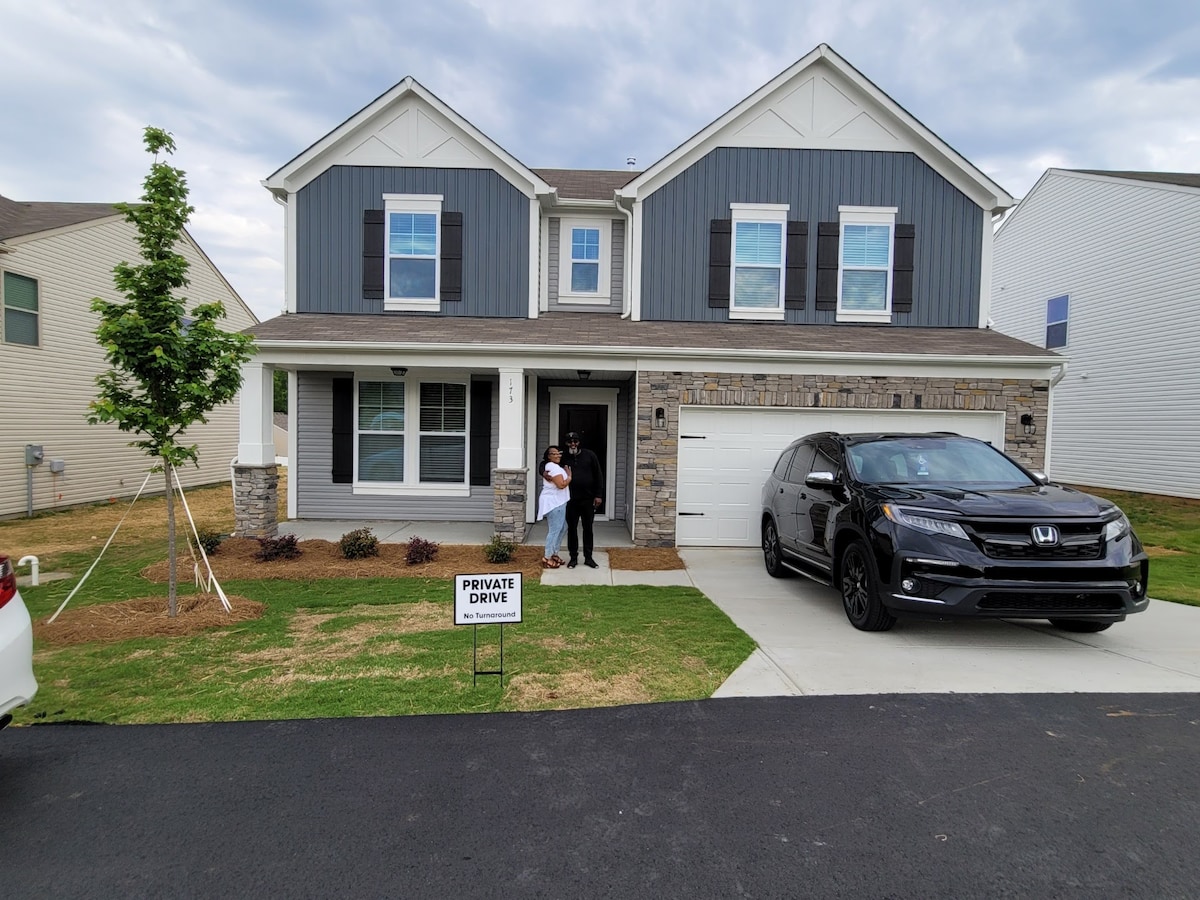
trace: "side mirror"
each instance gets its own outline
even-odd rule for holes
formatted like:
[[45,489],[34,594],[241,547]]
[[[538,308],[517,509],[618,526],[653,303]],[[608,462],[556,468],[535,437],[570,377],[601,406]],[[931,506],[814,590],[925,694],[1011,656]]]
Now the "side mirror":
[[816,488],[827,489],[833,487],[836,483],[836,479],[834,473],[826,471],[815,471],[809,473],[805,480],[805,484],[810,487]]
[[1050,479],[1044,472],[1037,470],[1032,470],[1031,473],[1037,482],[1042,485],[1046,485],[1049,484]]

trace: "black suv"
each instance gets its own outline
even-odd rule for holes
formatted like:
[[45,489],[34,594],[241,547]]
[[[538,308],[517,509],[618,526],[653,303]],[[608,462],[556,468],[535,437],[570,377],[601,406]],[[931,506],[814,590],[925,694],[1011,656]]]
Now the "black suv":
[[767,572],[779,578],[793,571],[840,588],[846,613],[853,626],[866,631],[887,631],[895,622],[895,613],[1044,619],[1069,632],[1097,632],[1147,607],[1148,558],[1124,514],[1112,502],[1048,482],[1044,475],[1029,471],[983,441],[948,433],[900,434],[841,434],[827,431],[796,440],[784,450],[763,488],[762,543]]

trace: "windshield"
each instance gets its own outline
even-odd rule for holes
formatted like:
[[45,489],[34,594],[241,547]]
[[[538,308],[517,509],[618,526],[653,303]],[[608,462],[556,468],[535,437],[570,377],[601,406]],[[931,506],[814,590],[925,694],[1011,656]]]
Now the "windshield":
[[1035,483],[1009,459],[985,443],[970,438],[910,436],[888,438],[852,445],[846,450],[849,464],[857,480],[866,483],[980,488],[985,486],[992,489],[1027,486]]

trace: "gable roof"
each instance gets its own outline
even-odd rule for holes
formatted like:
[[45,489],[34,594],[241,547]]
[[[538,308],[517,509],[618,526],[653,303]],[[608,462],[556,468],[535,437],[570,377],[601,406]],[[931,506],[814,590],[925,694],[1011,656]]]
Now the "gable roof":
[[1132,180],[1165,184],[1195,188],[1200,188],[1200,174],[1184,173],[1150,172],[1106,170],[1080,169],[1069,169],[1064,171]]
[[19,202],[0,196],[0,241],[16,237],[42,232],[121,214],[112,204],[55,202]]
[[493,168],[529,197],[553,192],[551,187],[540,177],[409,75],[267,177],[262,183],[282,200],[334,165],[432,166],[458,168]]
[[722,146],[745,146],[798,148],[907,150],[916,154],[963,193],[994,214],[1014,205],[1014,198],[898,104],[824,42],[621,188],[620,195],[630,200],[646,197],[712,150]]

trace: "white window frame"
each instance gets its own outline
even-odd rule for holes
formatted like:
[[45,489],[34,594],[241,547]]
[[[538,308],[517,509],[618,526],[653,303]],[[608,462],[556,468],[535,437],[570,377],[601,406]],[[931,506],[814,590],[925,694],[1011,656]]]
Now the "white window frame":
[[[839,206],[838,285],[838,305],[836,319],[841,322],[890,323],[892,315],[893,276],[895,245],[895,221],[898,207]],[[842,304],[843,275],[846,268],[843,263],[843,252],[845,244],[845,229],[847,225],[887,225],[889,230],[884,309],[876,311],[844,310]],[[851,266],[853,271],[884,271],[883,267]]]
[[[41,284],[38,278],[8,269],[0,269],[0,342],[13,347],[23,347],[31,349],[41,349],[42,301]],[[10,309],[34,316],[35,320],[35,342],[31,344],[19,341],[10,341],[8,336],[7,321],[7,312],[9,308],[6,293],[6,283],[8,275],[25,279],[33,282],[35,291],[37,306],[36,310],[29,310],[23,307],[14,306]]]
[[[1057,294],[1053,297],[1049,298],[1044,302],[1046,307],[1044,343],[1045,348],[1051,350],[1060,350],[1065,349],[1069,346],[1070,336],[1070,313],[1071,299],[1070,294]],[[1066,302],[1066,318],[1050,320],[1050,305],[1053,301],[1063,298]],[[1052,325],[1064,325],[1064,336],[1062,344],[1051,347],[1049,340],[1049,330]]]
[[[787,224],[790,207],[786,204],[767,204],[731,203],[729,311],[729,319],[783,321],[785,313],[787,246]],[[776,308],[738,308],[736,293],[736,275],[739,267],[736,256],[736,242],[738,223],[768,223],[781,225],[780,234],[779,291]],[[741,264],[745,268],[777,268],[773,265],[767,266],[760,264]]]
[[[560,219],[559,244],[559,281],[558,300],[565,303],[611,304],[611,218],[564,217]],[[597,290],[593,292],[575,292],[571,290],[573,258],[572,253],[573,249],[572,232],[573,228],[582,228],[599,230],[599,248]]]
[[[441,215],[444,195],[383,194],[385,208],[384,231],[384,310],[389,311],[435,311],[440,309],[441,265],[442,238],[441,231]],[[391,261],[393,257],[390,251],[390,222],[392,213],[433,213],[435,217],[436,250],[433,259],[435,276],[433,298],[396,298],[391,296]],[[400,258],[429,258],[425,257],[395,257]]]
[[[439,371],[423,375],[410,373],[403,377],[380,373],[366,372],[356,375],[354,397],[354,467],[353,494],[360,495],[441,497],[470,497],[471,392],[469,375]],[[404,386],[404,429],[402,433],[404,438],[404,467],[405,477],[403,482],[359,481],[359,429],[360,384],[364,382],[402,382]],[[423,432],[420,426],[420,388],[422,383],[457,384],[464,386],[466,404],[463,435],[464,441],[464,469],[462,483],[420,482],[420,440],[423,435],[457,435],[459,432]]]

